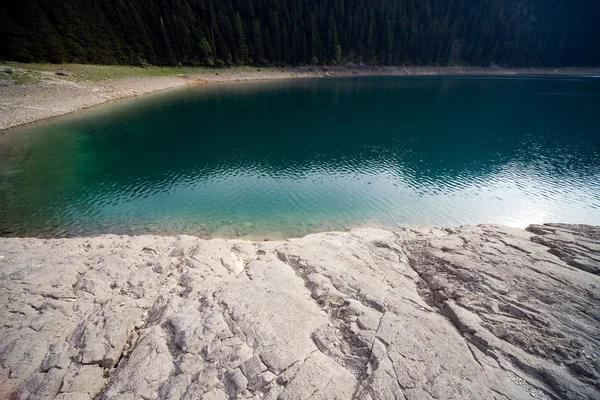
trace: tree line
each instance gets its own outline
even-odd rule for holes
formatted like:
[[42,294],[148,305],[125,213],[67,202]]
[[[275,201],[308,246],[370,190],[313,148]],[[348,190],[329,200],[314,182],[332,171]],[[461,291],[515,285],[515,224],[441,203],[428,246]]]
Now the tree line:
[[28,62],[64,62],[145,65],[289,65],[359,63],[378,65],[450,65],[555,66],[600,66],[600,2],[593,0],[130,0],[21,0],[17,2],[4,2],[0,7],[0,58]]

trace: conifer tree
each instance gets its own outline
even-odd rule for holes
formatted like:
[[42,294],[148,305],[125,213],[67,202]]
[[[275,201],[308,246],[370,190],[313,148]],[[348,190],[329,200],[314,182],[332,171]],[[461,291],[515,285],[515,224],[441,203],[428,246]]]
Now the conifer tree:
[[[356,62],[398,65],[411,64],[445,65],[449,63],[514,66],[600,66],[600,2],[588,0],[554,1],[540,0],[213,0],[22,0],[18,2],[5,1],[0,4],[0,59],[29,61],[172,65],[177,64],[248,64],[263,65]],[[208,53],[204,41],[211,48]]]

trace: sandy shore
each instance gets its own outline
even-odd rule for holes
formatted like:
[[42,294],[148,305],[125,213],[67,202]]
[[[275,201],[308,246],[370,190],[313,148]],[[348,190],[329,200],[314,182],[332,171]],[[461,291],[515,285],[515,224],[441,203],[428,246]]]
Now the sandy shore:
[[53,239],[0,239],[0,398],[81,400],[100,399],[406,399],[517,400],[530,399],[599,399],[600,391],[600,227],[551,224],[531,226],[526,230],[487,225],[445,229],[431,228],[387,230],[367,229],[309,235],[303,238],[271,242],[214,239],[209,241],[187,236],[168,237],[107,235],[93,238]]
[[[6,80],[0,82],[0,132],[12,127],[73,112],[116,99],[141,95],[188,84],[203,84],[217,82],[262,80],[319,77],[388,75],[393,76],[444,75],[485,75],[496,76],[519,75],[576,75],[595,76],[600,75],[600,68],[523,69],[488,67],[384,67],[347,66],[343,67],[308,67],[283,69],[279,68],[270,68],[242,69],[234,68],[193,74],[168,76],[140,76],[90,81],[69,79],[69,76],[57,76],[52,72],[43,74],[43,79],[33,83],[17,84]],[[19,70],[9,64],[2,67],[6,69]]]

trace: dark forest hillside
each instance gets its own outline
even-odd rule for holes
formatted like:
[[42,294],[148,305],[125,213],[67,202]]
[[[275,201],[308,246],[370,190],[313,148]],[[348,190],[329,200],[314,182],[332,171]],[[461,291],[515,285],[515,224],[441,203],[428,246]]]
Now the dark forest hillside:
[[334,64],[344,62],[359,62],[384,65],[441,65],[454,64],[520,66],[600,66],[600,2],[596,0],[229,0],[21,0],[3,3],[0,7],[0,58],[29,62],[36,61],[122,64],[195,65],[265,65]]

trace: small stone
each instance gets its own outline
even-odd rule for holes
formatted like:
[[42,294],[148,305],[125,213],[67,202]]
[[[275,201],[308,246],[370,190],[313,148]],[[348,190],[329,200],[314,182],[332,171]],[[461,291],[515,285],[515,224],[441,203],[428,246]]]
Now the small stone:
[[586,363],[580,362],[576,362],[569,365],[570,369],[576,374],[586,376],[586,377],[594,379],[598,377],[598,374]]
[[90,396],[86,393],[59,393],[55,399],[56,400],[90,400]]
[[555,352],[565,359],[569,358],[569,354],[568,353],[565,349],[560,347],[556,347],[555,350]]
[[257,375],[249,381],[248,386],[248,390],[255,391],[260,389],[267,385],[277,377],[273,373],[269,371],[264,372]]
[[583,344],[577,340],[576,339],[572,339],[570,342],[570,344],[572,347],[579,348],[583,348]]
[[249,379],[251,379],[260,373],[267,370],[267,366],[262,362],[258,356],[254,356],[245,362],[241,365],[241,369],[245,376]]
[[162,274],[165,270],[164,266],[159,262],[157,262],[153,267],[153,271],[159,274]]
[[183,257],[185,254],[185,248],[181,243],[174,248],[170,254],[171,257]]
[[240,393],[247,388],[248,383],[247,379],[238,367],[233,372],[226,374],[224,382],[225,386],[225,390],[228,396],[232,398],[236,397],[238,393]]
[[46,323],[46,319],[42,317],[38,317],[36,318],[35,318],[29,323],[29,327],[37,332],[41,331]]
[[73,375],[65,377],[61,390],[64,392],[73,392],[88,393],[92,398],[100,394],[105,385],[106,381],[103,368],[97,365],[84,365],[77,371],[73,373]]

